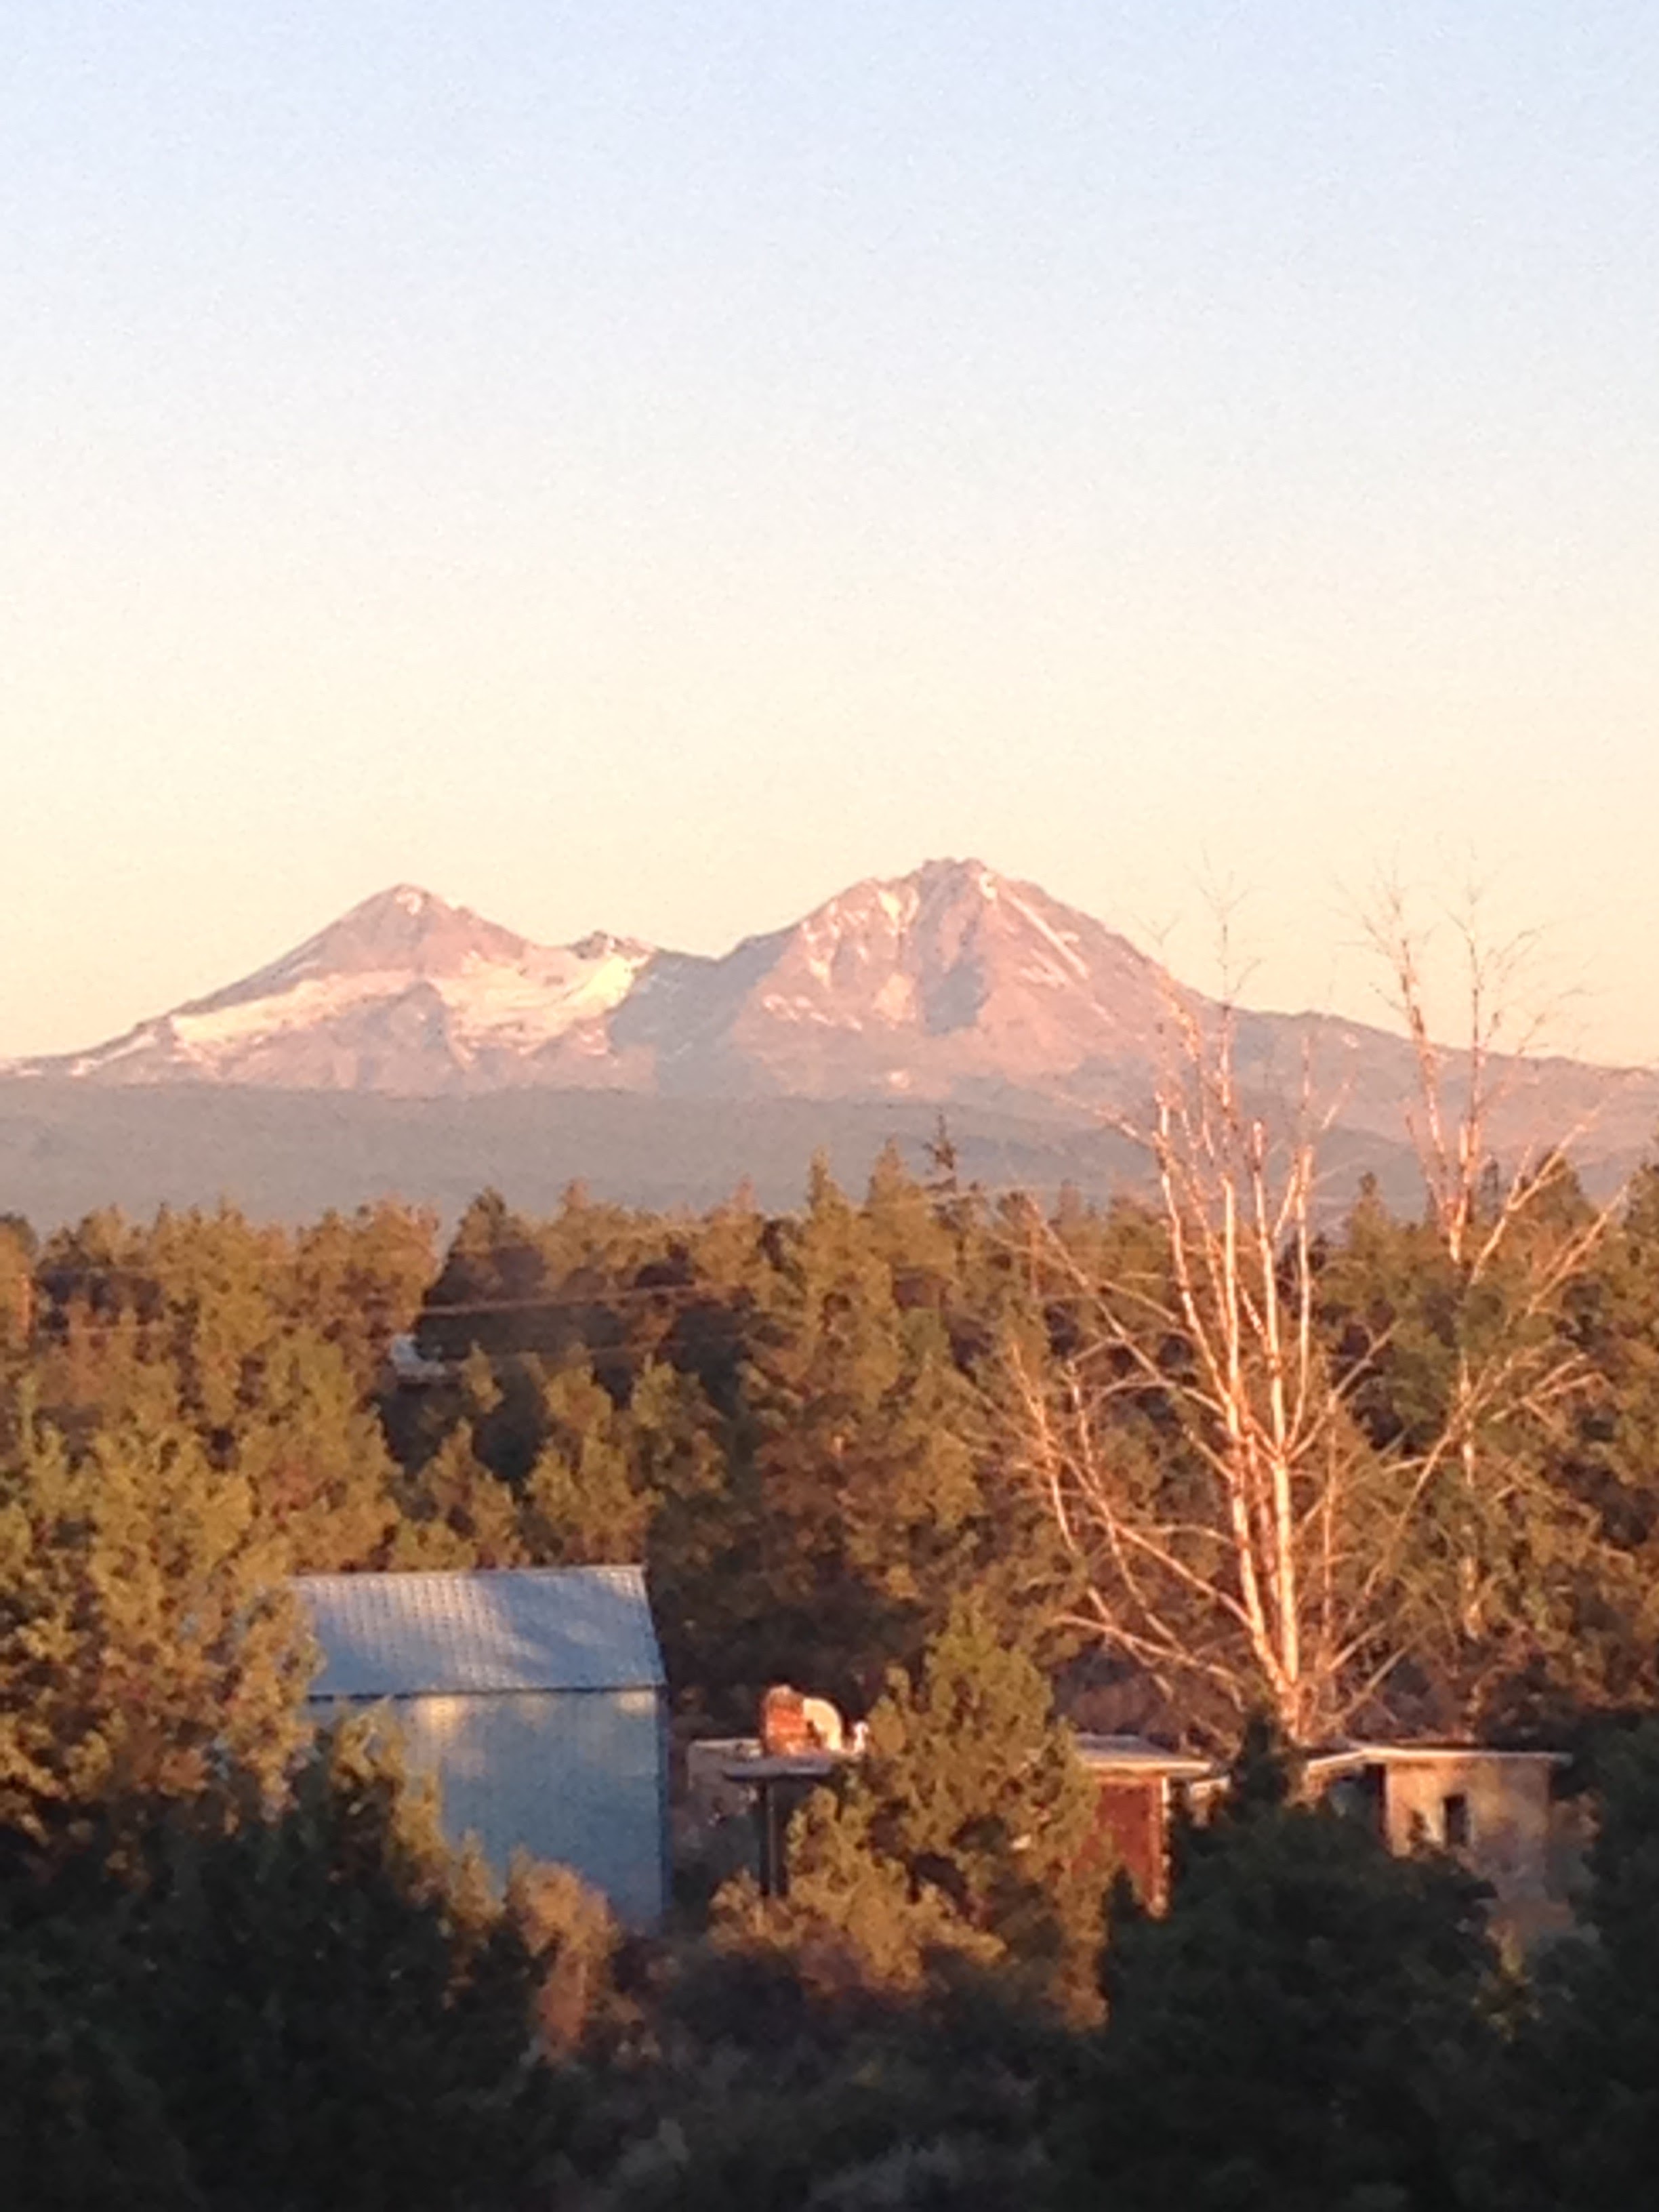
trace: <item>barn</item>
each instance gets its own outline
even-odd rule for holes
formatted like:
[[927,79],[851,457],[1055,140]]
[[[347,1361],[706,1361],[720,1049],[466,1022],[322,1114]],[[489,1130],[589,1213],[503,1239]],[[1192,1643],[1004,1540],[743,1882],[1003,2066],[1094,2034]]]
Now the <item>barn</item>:
[[321,1655],[309,1706],[319,1721],[342,1710],[388,1705],[399,1723],[411,1766],[438,1778],[446,1831],[455,1841],[471,1832],[499,1876],[516,1850],[568,1865],[606,1894],[621,1918],[638,1927],[659,1920],[666,1900],[668,1771],[665,1677],[640,1567],[597,1567],[303,1576],[294,1583]]

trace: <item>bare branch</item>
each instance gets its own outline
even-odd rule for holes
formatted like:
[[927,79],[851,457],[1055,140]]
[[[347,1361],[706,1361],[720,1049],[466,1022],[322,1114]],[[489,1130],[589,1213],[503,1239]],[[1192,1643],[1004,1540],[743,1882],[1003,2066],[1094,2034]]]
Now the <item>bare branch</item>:
[[[1359,1417],[1396,1348],[1397,1321],[1363,1319],[1337,1358],[1322,1322],[1315,1226],[1322,1192],[1320,1152],[1338,1108],[1320,1096],[1307,1050],[1291,1108],[1282,1118],[1257,1112],[1239,1082],[1231,916],[1219,917],[1226,997],[1208,1006],[1170,985],[1164,1034],[1169,1050],[1146,1124],[1114,1123],[1144,1149],[1152,1167],[1160,1259],[1104,1280],[1046,1224],[1026,1224],[1030,1281],[1073,1341],[1059,1361],[1013,1353],[1003,1391],[1017,1459],[1048,1511],[1066,1554],[1089,1579],[1075,1621],[1142,1665],[1171,1692],[1201,1684],[1241,1709],[1265,1698],[1293,1735],[1309,1741],[1363,1708],[1425,1640],[1428,1614],[1405,1601],[1402,1578],[1432,1515],[1502,1516],[1511,1505],[1511,1475],[1483,1440],[1519,1425],[1540,1434],[1583,1385],[1585,1368],[1556,1328],[1561,1295],[1590,1257],[1613,1209],[1565,1220],[1540,1201],[1559,1187],[1554,1166],[1486,1188],[1491,1115],[1537,1027],[1512,1025],[1511,989],[1529,940],[1489,949],[1473,907],[1459,928],[1468,1036],[1455,1053],[1437,1042],[1427,1013],[1425,942],[1397,890],[1386,890],[1371,921],[1418,1069],[1418,1101],[1408,1115],[1451,1279],[1458,1333],[1453,1383],[1442,1419],[1426,1440],[1376,1442]],[[1503,1261],[1506,1312],[1498,1341],[1483,1351],[1469,1297]],[[1436,1601],[1447,1620],[1480,1603],[1476,1589]]]

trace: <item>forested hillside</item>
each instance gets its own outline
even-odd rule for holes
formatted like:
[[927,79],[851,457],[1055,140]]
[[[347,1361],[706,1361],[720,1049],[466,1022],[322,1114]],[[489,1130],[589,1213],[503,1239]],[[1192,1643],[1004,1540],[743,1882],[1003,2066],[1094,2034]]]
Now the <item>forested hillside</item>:
[[[1206,1461],[1181,1354],[1145,1369],[1123,1327],[1126,1298],[1172,1310],[1170,1231],[1152,1205],[1038,1206],[958,1187],[947,1156],[926,1183],[887,1156],[858,1195],[819,1169],[795,1212],[763,1212],[741,1193],[702,1213],[659,1213],[595,1204],[574,1188],[551,1216],[527,1217],[482,1193],[441,1249],[431,1218],[390,1203],[289,1229],[237,1213],[94,1214],[40,1242],[15,1217],[0,1234],[9,1483],[49,1462],[64,1480],[150,1497],[160,1471],[204,1530],[227,1519],[269,1571],[646,1559],[679,1705],[737,1720],[774,1676],[811,1682],[862,1709],[893,1660],[910,1662],[964,1592],[1128,1715],[1176,1734],[1227,1728],[1264,1693],[1244,1659],[1233,1700],[1136,1658],[1088,1594],[1102,1587],[1103,1534],[1058,1521],[1032,1393],[1057,1425],[1090,1387],[1087,1449],[1114,1468],[1126,1498],[1190,1487]],[[1646,1170],[1605,1223],[1559,1170],[1528,1228],[1472,1285],[1431,1222],[1395,1215],[1370,1192],[1309,1249],[1310,1317],[1327,1370],[1340,1381],[1353,1572],[1365,1517],[1395,1512],[1400,1529],[1371,1640],[1344,1662],[1370,1690],[1367,1724],[1542,1726],[1569,1710],[1625,1703],[1651,1688],[1659,1528],[1659,1170]],[[1535,1261],[1566,1237],[1571,1264],[1542,1280]],[[1195,1649],[1213,1629],[1195,1595],[1185,1627]],[[1456,1405],[1472,1358],[1486,1378],[1480,1403]]]
[[[1613,2206],[1653,2148],[1650,2081],[1655,1740],[1630,1723],[1659,1696],[1659,1168],[1602,1215],[1559,1163],[1400,1214],[1369,1188],[1328,1228],[1291,1206],[1251,1218],[1249,1131],[1231,1214],[1207,1214],[1193,1154],[1165,1145],[1163,1197],[1098,1206],[979,1194],[940,1139],[924,1180],[889,1153],[857,1194],[818,1167],[796,1208],[767,1210],[741,1190],[702,1212],[623,1209],[572,1191],[545,1217],[480,1193],[452,1234],[392,1202],[292,1227],[218,1212],[94,1213],[42,1239],[14,1215],[0,1232],[0,2161],[43,2179],[23,2205],[838,2206]],[[655,1943],[623,1937],[568,1877],[522,1868],[503,1899],[438,1833],[385,1748],[348,1729],[302,1763],[294,1704],[307,1667],[282,1581],[290,1571],[646,1559],[681,1727],[748,1725],[760,1687],[786,1677],[872,1717],[865,1769],[802,1814],[787,1905],[733,1880]],[[1290,1738],[1395,1727],[1567,1743],[1607,1805],[1588,1909],[1614,1941],[1523,1984],[1491,1948],[1474,1885],[1446,1859],[1391,1860],[1356,1826],[1296,1804]],[[1231,1812],[1181,1842],[1169,1917],[1148,1923],[1085,1853],[1080,1778],[1052,1711],[1247,1753]]]

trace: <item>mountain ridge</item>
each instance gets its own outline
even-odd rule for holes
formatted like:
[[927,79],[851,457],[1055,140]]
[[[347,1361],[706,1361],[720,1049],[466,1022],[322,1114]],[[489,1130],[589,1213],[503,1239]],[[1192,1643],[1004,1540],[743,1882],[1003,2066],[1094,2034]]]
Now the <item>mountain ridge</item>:
[[1157,964],[1091,918],[974,860],[930,861],[902,878],[864,878],[782,928],[747,937],[722,956],[689,954],[597,931],[566,946],[544,946],[410,883],[378,892],[253,973],[80,1051],[5,1063],[3,1073],[122,1083],[192,1080],[438,1096],[522,1083],[743,1095],[951,1097],[963,1083],[1043,1091],[1050,1075],[1101,1060],[1142,1059],[1168,985]]
[[[1167,1046],[1172,994],[1206,1019],[1215,1006],[1108,926],[1031,884],[970,860],[932,860],[902,878],[861,879],[783,927],[744,938],[720,956],[681,952],[597,930],[564,946],[545,946],[409,882],[375,893],[251,975],[149,1018],[87,1050],[0,1064],[0,1077],[100,1087],[189,1084],[272,1091],[363,1092],[412,1099],[480,1096],[518,1089],[616,1092],[665,1098],[923,1103],[1084,1124],[1143,1110]],[[1283,1096],[1311,1050],[1346,1127],[1396,1139],[1416,1076],[1410,1043],[1396,1033],[1320,1013],[1238,1010],[1237,1036],[1240,1078],[1263,1097]],[[1644,1145],[1659,1116],[1659,1086],[1651,1076],[1561,1059],[1515,1063],[1496,1138],[1511,1150],[1552,1143],[1598,1109],[1606,1121],[1589,1154],[1623,1154]]]

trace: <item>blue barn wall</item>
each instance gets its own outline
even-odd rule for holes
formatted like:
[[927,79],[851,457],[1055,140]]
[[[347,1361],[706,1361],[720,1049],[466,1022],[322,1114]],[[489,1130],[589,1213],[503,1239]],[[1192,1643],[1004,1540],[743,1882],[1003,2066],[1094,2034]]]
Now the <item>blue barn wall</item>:
[[295,1586],[309,1614],[321,1662],[310,1705],[319,1723],[340,1710],[384,1712],[402,1732],[411,1768],[437,1779],[445,1832],[454,1843],[475,1835],[497,1878],[504,1876],[515,1851],[568,1865],[605,1893],[626,1923],[648,1927],[666,1906],[667,1790],[665,1691],[641,1570],[619,1567],[301,1577]]
[[444,1828],[453,1842],[472,1832],[498,1876],[504,1875],[515,1849],[568,1865],[608,1896],[620,1917],[637,1926],[653,1923],[664,1911],[662,1726],[658,1694],[647,1689],[418,1696],[397,1698],[391,1709],[403,1733],[412,1765],[440,1778]]

